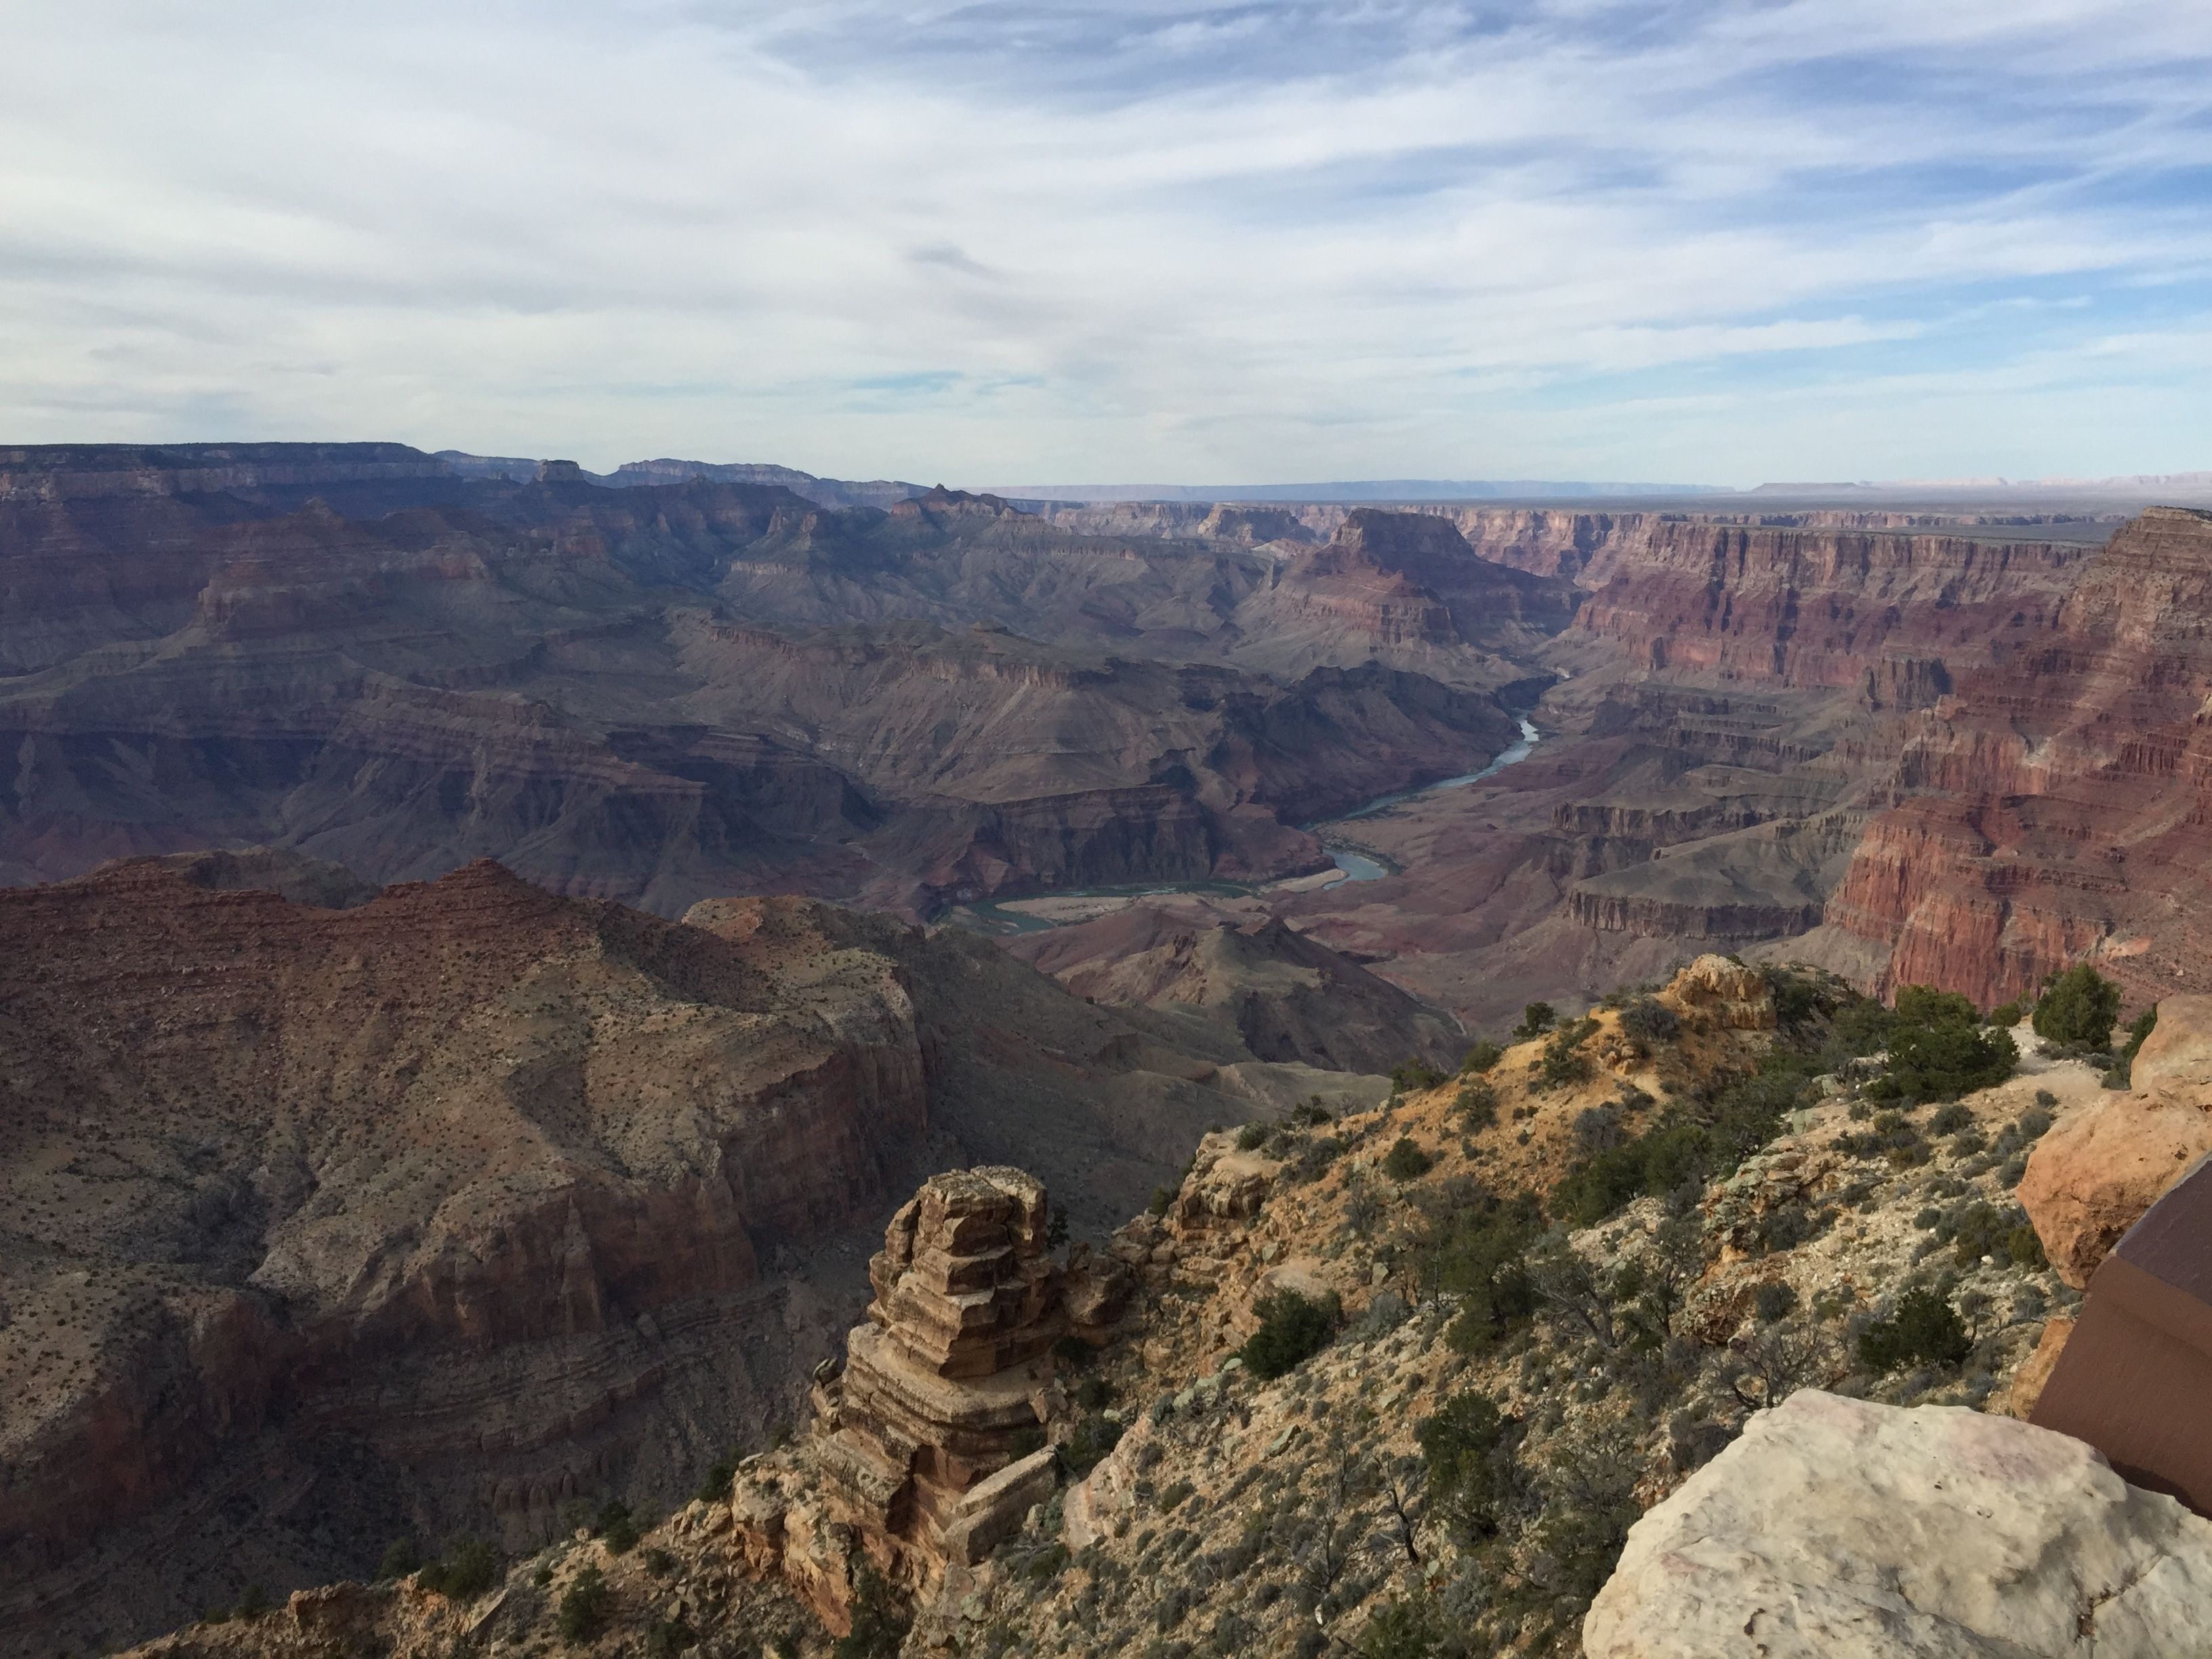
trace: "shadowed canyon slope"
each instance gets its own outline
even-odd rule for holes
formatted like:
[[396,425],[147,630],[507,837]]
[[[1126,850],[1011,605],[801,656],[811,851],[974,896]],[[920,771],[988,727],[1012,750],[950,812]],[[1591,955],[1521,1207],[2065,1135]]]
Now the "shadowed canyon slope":
[[[1523,675],[1508,657],[1565,620],[1566,589],[1486,566],[1494,605],[1431,617],[1385,560],[1313,574],[1239,541],[1136,544],[1060,532],[992,500],[939,491],[885,508],[826,509],[779,488],[702,480],[607,489],[549,465],[536,482],[459,478],[438,460],[393,446],[258,447],[213,451],[9,451],[0,463],[0,737],[15,769],[0,805],[0,878],[22,881],[76,874],[102,858],[227,844],[282,843],[385,879],[421,878],[486,854],[545,884],[678,912],[700,896],[775,885],[916,912],[1006,887],[1286,874],[1319,865],[1316,844],[1292,825],[1495,754],[1514,730],[1494,691]],[[1339,620],[1287,652],[1267,618],[1310,593]]]
[[1077,1228],[1100,1231],[1143,1202],[1205,1127],[1317,1093],[1371,1104],[1385,1085],[1256,1055],[1221,1018],[1095,1008],[980,939],[790,897],[707,901],[684,923],[534,889],[489,862],[375,895],[333,867],[264,853],[131,861],[70,883],[0,893],[0,1577],[12,1650],[112,1641],[184,1617],[246,1579],[274,1586],[361,1571],[395,1533],[477,1531],[517,1544],[546,1535],[563,1503],[612,1492],[665,1504],[732,1441],[789,1416],[804,1378],[854,1311],[864,1242],[923,1170],[949,1162],[1018,1160],[1052,1176]]

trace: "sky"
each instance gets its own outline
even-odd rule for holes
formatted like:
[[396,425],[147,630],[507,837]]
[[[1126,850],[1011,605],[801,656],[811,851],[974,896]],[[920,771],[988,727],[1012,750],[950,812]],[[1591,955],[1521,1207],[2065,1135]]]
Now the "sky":
[[0,442],[370,438],[611,465],[645,456],[776,462],[833,476],[968,483],[1257,483],[1388,477],[1759,481],[2112,475],[2212,468],[2212,5],[2199,0],[1533,0],[1522,4],[1059,3],[593,3],[304,5],[15,0],[0,70]]

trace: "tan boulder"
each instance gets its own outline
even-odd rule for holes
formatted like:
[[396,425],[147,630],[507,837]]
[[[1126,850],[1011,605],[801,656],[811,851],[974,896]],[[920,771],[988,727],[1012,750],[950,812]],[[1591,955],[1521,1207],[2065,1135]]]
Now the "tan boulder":
[[2082,1442],[2009,1419],[1955,1407],[1896,1408],[1807,1389],[1751,1419],[1742,1437],[1635,1524],[1615,1571],[1593,1602],[1583,1631],[1586,1659],[2048,1659],[2094,1653],[2100,1659],[2154,1659],[2202,1651],[2212,1619],[2212,1526],[2170,1498],[2130,1486]]
[[2159,1021],[2134,1061],[2131,1087],[2065,1119],[2044,1137],[2033,1153],[2018,1194],[2056,1270],[2069,1285],[2082,1289],[2112,1247],[2166,1189],[2212,1148],[2212,995],[2170,997],[2159,1005]]
[[1202,1138],[1190,1170],[1172,1201],[1167,1221],[1179,1240],[1194,1243],[1241,1231],[1257,1218],[1282,1166],[1281,1162],[1238,1150],[1232,1134],[1218,1131]]
[[1778,1023],[1771,994],[1760,971],[1716,954],[1702,955],[1680,970],[1661,994],[1685,1012],[1707,1014],[1725,1030],[1771,1030]]

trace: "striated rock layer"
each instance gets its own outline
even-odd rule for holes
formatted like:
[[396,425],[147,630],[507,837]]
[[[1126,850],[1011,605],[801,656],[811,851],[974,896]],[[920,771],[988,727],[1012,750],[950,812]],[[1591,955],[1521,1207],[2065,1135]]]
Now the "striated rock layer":
[[1017,1168],[987,1167],[933,1176],[893,1219],[869,1272],[876,1297],[848,1340],[844,1369],[817,1384],[812,1438],[793,1453],[750,1461],[740,1472],[732,1501],[741,1553],[756,1574],[784,1577],[835,1630],[848,1629],[860,1573],[869,1563],[902,1589],[924,1600],[939,1589],[949,1566],[971,1567],[1019,1528],[1027,1511],[1056,1489],[1055,1461],[1044,1437],[1066,1417],[1051,1349],[1079,1320],[1089,1340],[1100,1342],[1126,1302],[1129,1280],[1118,1264],[1078,1256],[1068,1271],[1054,1264],[1047,1241],[1049,1207],[1044,1186]]
[[2212,513],[2154,507],[2116,534],[2055,611],[2027,605],[1998,638],[1990,664],[1960,678],[1956,692],[1912,721],[1896,765],[1895,788],[1908,798],[1872,823],[1827,911],[1832,927],[1894,946],[1881,981],[1943,983],[1990,1003],[2032,991],[2048,970],[2088,956],[2143,1000],[2212,985],[2205,845],[2212,815],[2212,732],[2204,714],[2212,693]]
[[70,883],[0,893],[0,1652],[112,1644],[239,1595],[365,1571],[392,1536],[480,1534],[513,1548],[544,1540],[572,1502],[666,1503],[733,1442],[785,1417],[855,1307],[849,1261],[926,1159],[1022,1157],[1065,1184],[1078,1225],[1102,1226],[1140,1202],[1205,1124],[1259,1109],[1209,1081],[1252,1058],[1226,1033],[1090,1006],[988,943],[792,897],[710,901],[682,923],[534,889],[489,861],[367,900],[345,872],[267,853],[133,861]]

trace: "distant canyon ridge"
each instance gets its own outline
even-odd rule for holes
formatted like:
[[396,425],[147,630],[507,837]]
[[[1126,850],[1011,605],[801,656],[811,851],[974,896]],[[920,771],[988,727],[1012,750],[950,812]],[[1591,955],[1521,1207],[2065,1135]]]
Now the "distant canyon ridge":
[[[798,892],[929,921],[978,901],[1083,888],[1206,887],[1170,904],[1195,930],[1285,926],[1477,1025],[1534,995],[1596,991],[1706,948],[1810,957],[1874,988],[1929,978],[1993,1002],[2088,954],[2144,997],[2193,985],[2205,804],[2200,718],[2212,681],[2198,634],[2212,573],[2212,515],[2153,507],[2118,527],[2051,514],[1748,507],[1740,496],[1613,511],[1471,503],[1035,502],[763,467],[643,461],[601,478],[568,465],[337,443],[0,450],[0,743],[12,764],[0,801],[0,881],[50,882],[120,856],[271,844],[342,864],[372,883],[430,878],[483,856],[555,892],[616,899],[668,915],[728,893]],[[1532,757],[1481,782],[1334,823],[1372,799],[1481,769],[1527,714],[1544,735]],[[1333,848],[1364,851],[1389,873],[1322,885]],[[1099,929],[1099,951],[1158,947],[1158,926]],[[1110,964],[1071,939],[1050,954],[1095,979]]]

